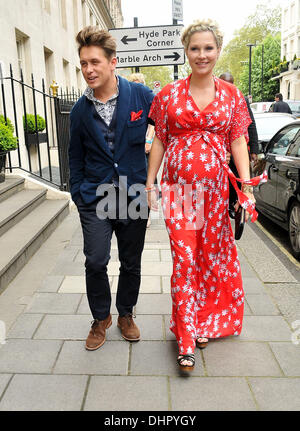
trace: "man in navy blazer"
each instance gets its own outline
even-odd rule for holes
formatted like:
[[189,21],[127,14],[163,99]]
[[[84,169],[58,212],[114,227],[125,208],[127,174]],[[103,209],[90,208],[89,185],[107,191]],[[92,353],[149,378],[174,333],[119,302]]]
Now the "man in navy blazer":
[[154,96],[151,90],[144,85],[130,82],[123,78],[115,75],[116,60],[116,43],[108,31],[89,26],[80,31],[76,37],[82,72],[88,86],[84,94],[73,107],[71,114],[69,157],[71,195],[78,209],[83,232],[86,275],[86,283],[88,302],[94,319],[85,346],[87,350],[96,350],[104,344],[106,329],[113,323],[110,311],[111,303],[111,294],[107,271],[107,267],[110,257],[111,239],[114,231],[117,239],[120,264],[120,269],[116,301],[116,306],[119,314],[117,324],[124,339],[137,342],[140,338],[140,332],[133,319],[133,308],[137,302],[141,275],[141,259],[149,210],[145,199],[143,199],[146,177],[145,137],[148,124],[148,113]]

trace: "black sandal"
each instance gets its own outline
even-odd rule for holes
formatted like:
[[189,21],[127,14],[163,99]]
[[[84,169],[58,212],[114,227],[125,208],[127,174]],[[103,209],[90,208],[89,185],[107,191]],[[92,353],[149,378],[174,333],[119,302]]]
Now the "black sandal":
[[[181,370],[184,371],[192,371],[194,368],[195,362],[195,358],[194,354],[189,354],[185,355],[179,355],[177,359],[177,362],[180,367]],[[192,363],[192,365],[185,365],[181,363],[184,361],[188,361]]]
[[[199,349],[203,349],[207,347],[208,343],[209,340],[205,337],[198,337],[196,340],[196,347],[201,348]],[[206,338],[207,341],[197,341],[200,339],[204,339],[202,338]]]

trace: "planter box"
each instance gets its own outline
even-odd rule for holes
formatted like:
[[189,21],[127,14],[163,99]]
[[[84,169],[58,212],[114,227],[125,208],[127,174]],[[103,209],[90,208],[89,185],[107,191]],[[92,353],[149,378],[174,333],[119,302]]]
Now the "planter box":
[[5,174],[6,156],[7,152],[0,152],[0,183],[4,182],[5,180]]
[[[34,145],[36,145],[37,143],[37,135],[35,134],[28,134],[26,135],[25,136],[25,141],[27,146]],[[48,138],[47,133],[38,133],[38,144],[39,144],[46,142],[47,142]]]

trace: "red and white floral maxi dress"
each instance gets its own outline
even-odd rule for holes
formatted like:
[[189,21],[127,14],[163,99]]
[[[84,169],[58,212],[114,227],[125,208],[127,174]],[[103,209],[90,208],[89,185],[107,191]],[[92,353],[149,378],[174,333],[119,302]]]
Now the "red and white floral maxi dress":
[[[229,186],[228,175],[235,179],[226,162],[226,148],[237,138],[244,135],[248,141],[247,129],[251,122],[244,97],[235,86],[215,77],[216,97],[203,111],[199,111],[189,91],[190,77],[167,85],[155,96],[149,115],[154,122],[156,135],[164,144],[165,152],[164,166],[161,183],[162,203],[167,230],[169,234],[173,265],[173,272],[171,278],[172,312],[170,328],[177,338],[180,354],[194,353],[195,339],[199,337],[214,338],[241,334],[244,305],[244,296],[240,264],[228,213]],[[180,188],[190,183],[194,194],[200,184],[203,195],[203,218],[201,228],[187,229],[187,223],[192,223],[199,208],[193,194],[192,205],[194,211],[182,211],[182,199],[177,200],[183,193],[179,191],[179,195],[172,188],[175,184]],[[240,202],[254,212],[254,207],[244,194],[239,193]]]

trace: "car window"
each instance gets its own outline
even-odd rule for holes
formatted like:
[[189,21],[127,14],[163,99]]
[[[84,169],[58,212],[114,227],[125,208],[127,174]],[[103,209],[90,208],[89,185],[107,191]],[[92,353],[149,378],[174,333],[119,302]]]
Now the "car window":
[[294,112],[296,113],[300,113],[300,103],[299,101],[297,102],[287,102],[291,109],[294,114]]
[[293,144],[289,150],[288,155],[291,156],[296,157],[300,157],[300,133],[295,140]]
[[287,115],[288,116],[283,116],[275,117],[274,118],[272,114],[266,117],[262,117],[257,115],[255,117],[255,121],[259,140],[264,140],[265,137],[271,139],[280,128],[285,126],[285,125],[294,121],[294,118]]
[[285,155],[291,143],[294,139],[299,130],[300,126],[300,125],[296,125],[294,126],[290,126],[282,130],[275,138],[268,149],[268,152],[275,154]]

